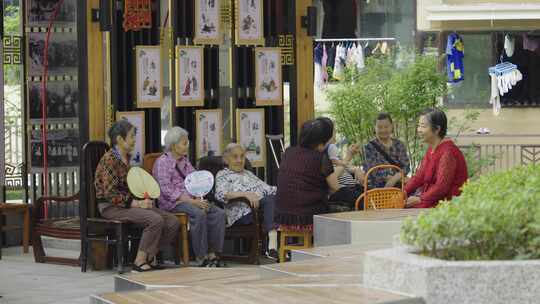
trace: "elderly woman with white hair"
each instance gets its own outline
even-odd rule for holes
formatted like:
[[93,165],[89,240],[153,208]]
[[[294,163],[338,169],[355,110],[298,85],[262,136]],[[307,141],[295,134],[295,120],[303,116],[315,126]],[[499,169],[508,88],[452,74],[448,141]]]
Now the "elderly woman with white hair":
[[166,133],[164,140],[166,152],[156,160],[153,169],[153,175],[159,183],[161,190],[159,202],[159,208],[171,212],[182,212],[188,214],[190,226],[191,241],[196,258],[200,267],[224,267],[223,263],[216,254],[222,251],[225,232],[225,211],[202,199],[193,197],[187,192],[184,182],[186,176],[195,171],[187,156],[189,149],[188,132],[179,127],[174,127]]
[[263,212],[263,230],[268,233],[269,238],[267,255],[268,257],[277,259],[277,234],[274,224],[274,215],[275,195],[277,191],[276,187],[267,184],[250,171],[245,169],[246,151],[243,146],[237,143],[231,143],[226,147],[223,157],[227,167],[216,174],[216,185],[215,198],[224,203],[227,217],[227,226],[252,224],[253,220],[252,208],[261,208]]

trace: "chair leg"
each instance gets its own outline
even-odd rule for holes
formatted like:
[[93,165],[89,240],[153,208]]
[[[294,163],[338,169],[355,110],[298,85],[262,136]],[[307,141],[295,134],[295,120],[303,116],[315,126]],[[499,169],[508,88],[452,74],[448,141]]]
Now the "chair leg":
[[181,244],[180,237],[181,239],[180,233],[177,238],[175,240],[173,244],[174,257],[174,261],[175,265],[180,265],[181,257],[181,252],[180,248]]
[[281,263],[285,262],[285,255],[286,239],[286,235],[284,232],[280,232],[280,236],[279,255],[279,262]]
[[117,261],[118,273],[121,274],[124,272],[124,260],[123,262],[124,254],[124,229],[123,224],[117,224],[116,227],[116,249]]
[[82,249],[81,256],[81,272],[86,272],[87,270],[87,264],[89,248],[90,242],[89,242],[86,238],[86,237],[81,240],[81,251]]
[[42,242],[41,234],[34,230],[33,234],[33,238],[32,244],[33,248],[33,252],[36,264],[37,263],[44,263],[45,261],[45,254]]
[[307,248],[311,248],[312,246],[312,235],[309,233],[304,233],[304,239],[303,243],[304,241],[304,246]]
[[24,212],[23,229],[23,252],[28,254],[29,250],[29,246],[30,226],[30,218],[29,209],[28,205],[27,205]]
[[187,225],[181,225],[180,230],[181,228],[182,248],[182,258],[184,266],[189,266],[189,247],[188,236]]

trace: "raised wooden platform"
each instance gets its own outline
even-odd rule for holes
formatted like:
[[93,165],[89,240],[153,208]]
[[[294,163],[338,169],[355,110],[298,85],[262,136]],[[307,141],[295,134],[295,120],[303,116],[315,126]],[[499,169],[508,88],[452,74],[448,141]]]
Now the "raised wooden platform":
[[277,303],[396,303],[410,304],[424,303],[422,299],[375,290],[366,289],[363,285],[363,264],[365,252],[382,248],[386,246],[379,244],[363,245],[355,244],[314,248],[297,252],[311,258],[298,261],[254,267],[224,268],[179,268],[145,273],[120,275],[115,278],[115,293],[93,296],[90,301],[95,304],[166,303],[254,303],[258,304]]
[[303,303],[310,304],[353,303],[360,304],[385,303],[404,304],[423,303],[422,300],[409,298],[394,294],[367,289],[360,286],[348,286],[344,287],[328,286],[249,286],[227,285],[220,285],[216,286],[200,286],[185,288],[180,288],[122,293],[111,293],[92,297],[90,304],[132,304],[191,303],[227,303],[242,304],[246,303],[263,304]]
[[399,234],[402,221],[407,218],[411,217],[415,217],[423,210],[419,209],[387,209],[381,210],[358,211],[339,213],[318,215],[314,216],[314,247],[351,244],[368,245],[381,245],[392,246],[395,236]]

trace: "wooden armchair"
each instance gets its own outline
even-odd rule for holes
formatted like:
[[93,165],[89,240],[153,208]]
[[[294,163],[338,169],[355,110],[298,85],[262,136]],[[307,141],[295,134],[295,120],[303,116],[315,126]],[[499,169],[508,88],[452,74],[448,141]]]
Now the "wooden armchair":
[[[189,218],[186,213],[175,213],[174,215],[177,217],[180,223],[180,227],[179,238],[178,243],[182,242],[182,261],[185,266],[189,266],[189,253],[188,228]],[[151,153],[145,155],[143,159],[143,167],[148,173],[152,175],[152,172],[155,161],[163,154],[161,153]],[[180,254],[179,245],[181,244],[176,244],[175,249],[175,261],[177,264],[180,259]]]
[[[224,253],[220,256],[226,260],[254,264],[259,264],[262,250],[262,242],[263,238],[261,220],[262,215],[260,210],[252,208],[253,219],[253,223],[248,225],[234,225],[226,229],[225,239],[235,240],[236,241],[242,239],[250,241],[250,246],[247,255],[243,255],[232,253]],[[204,157],[199,160],[198,169],[210,171],[215,176],[221,170],[225,168],[225,165],[222,157],[216,156],[207,156],[209,157]],[[221,206],[214,198],[214,189],[207,197],[208,199]],[[247,170],[251,169],[251,165],[246,158],[246,168]],[[236,200],[247,202],[248,207],[250,205],[248,199],[240,198]]]
[[93,141],[86,143],[83,147],[81,157],[82,164],[80,173],[83,180],[80,191],[80,200],[81,242],[81,271],[86,273],[90,244],[93,242],[102,242],[108,245],[115,245],[116,249],[116,261],[118,273],[124,273],[124,264],[127,259],[127,249],[129,245],[131,228],[134,228],[131,224],[125,221],[111,220],[101,218],[98,210],[94,182],[94,175],[98,164],[102,156],[109,150],[109,146],[104,142]]
[[[35,202],[31,218],[32,228],[32,243],[35,262],[40,263],[49,263],[74,266],[79,266],[80,262],[78,258],[77,259],[60,257],[48,256],[45,253],[42,242],[42,236],[45,236],[64,239],[80,239],[80,221],[78,216],[79,204],[79,194],[69,197],[41,197]],[[45,218],[45,208],[50,210]]]
[[[373,209],[404,209],[407,196],[404,190],[404,174],[402,169],[397,166],[391,165],[381,165],[371,168],[366,174],[364,180],[364,193],[355,201],[355,210],[359,210],[360,203],[363,202],[364,210]],[[374,172],[382,169],[394,169],[401,173],[402,178],[401,181],[401,188],[397,188],[393,187],[389,188],[379,188],[368,190],[368,184],[369,176]]]

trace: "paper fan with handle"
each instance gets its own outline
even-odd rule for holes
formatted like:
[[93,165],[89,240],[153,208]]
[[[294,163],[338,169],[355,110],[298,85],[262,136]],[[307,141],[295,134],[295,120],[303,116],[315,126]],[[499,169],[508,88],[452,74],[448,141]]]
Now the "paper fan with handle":
[[148,172],[141,168],[137,167],[132,167],[129,171],[127,177],[127,181],[129,189],[133,196],[137,197],[139,199],[155,199],[159,198],[160,194],[160,189],[158,184],[156,180]]

